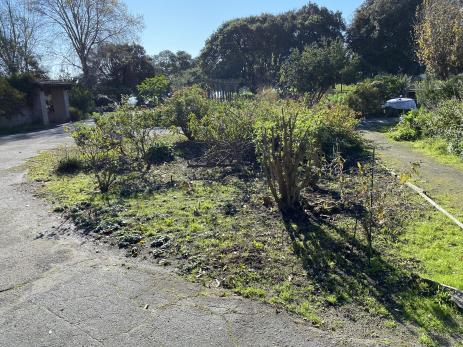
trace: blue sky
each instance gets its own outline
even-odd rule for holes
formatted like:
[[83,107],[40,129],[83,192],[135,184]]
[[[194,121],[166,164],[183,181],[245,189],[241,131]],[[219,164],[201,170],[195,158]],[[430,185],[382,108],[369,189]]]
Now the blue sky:
[[[288,10],[300,8],[310,0],[188,0],[126,0],[129,10],[133,13],[144,15],[145,29],[140,35],[141,42],[149,54],[155,54],[162,50],[167,49],[174,51],[184,50],[195,56],[199,53],[206,39],[225,21],[239,17],[259,14],[265,12],[277,14]],[[315,2],[332,10],[340,10],[347,21],[351,20],[354,10],[361,4],[363,0],[316,0]]]

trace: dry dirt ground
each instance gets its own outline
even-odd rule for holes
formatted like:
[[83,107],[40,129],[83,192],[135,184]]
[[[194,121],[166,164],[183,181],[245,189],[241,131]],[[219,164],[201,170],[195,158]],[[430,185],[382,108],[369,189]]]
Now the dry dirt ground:
[[25,172],[21,165],[40,151],[71,142],[62,127],[53,129],[18,135],[0,137],[0,346],[192,346],[346,346],[373,345],[367,341],[346,340],[314,328],[307,323],[258,302],[231,296],[222,298],[220,292],[214,292],[185,281],[165,268],[130,260],[118,253],[93,244],[71,232],[72,228],[51,211],[47,204],[33,196],[25,182]]

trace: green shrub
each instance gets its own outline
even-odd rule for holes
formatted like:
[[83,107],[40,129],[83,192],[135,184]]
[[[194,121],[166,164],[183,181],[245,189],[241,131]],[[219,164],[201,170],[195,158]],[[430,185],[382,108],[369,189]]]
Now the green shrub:
[[387,75],[383,76],[378,76],[372,79],[368,79],[355,85],[354,89],[348,94],[347,101],[349,107],[365,116],[377,115],[383,112],[382,108],[386,101],[391,98],[407,94],[410,86],[410,79],[406,76],[398,76]]
[[149,103],[155,106],[163,102],[168,96],[171,90],[171,84],[168,78],[162,74],[158,76],[145,79],[142,83],[137,86],[138,94],[143,98],[146,103]]
[[12,87],[6,79],[0,76],[0,117],[9,117],[15,115],[26,103],[26,99],[25,94]]
[[81,112],[82,116],[78,120],[83,118],[87,115],[91,113],[95,110],[95,103],[93,99],[92,94],[89,90],[84,87],[80,85],[76,85],[72,87],[72,88],[69,94],[69,101],[70,105]]
[[69,112],[71,121],[79,121],[84,119],[85,118],[83,112],[80,110],[72,106],[69,107]]
[[449,99],[438,104],[438,106],[429,111],[423,108],[416,111],[409,112],[396,127],[392,130],[392,137],[397,140],[406,140],[411,141],[428,137],[445,140],[448,145],[447,152],[455,155],[463,156],[463,102],[456,99]]
[[255,102],[243,100],[236,100],[232,102],[223,103],[215,102],[210,104],[210,112],[201,119],[193,118],[190,122],[190,126],[193,136],[197,141],[205,143],[207,147],[207,151],[203,159],[207,160],[210,163],[219,164],[227,162],[250,163],[255,162],[254,125],[256,120],[260,102]]
[[423,108],[419,108],[421,109],[409,111],[401,120],[398,125],[394,127],[391,131],[391,135],[394,140],[399,141],[414,141],[419,139],[423,137],[427,132],[428,125],[432,116],[432,114],[427,111]]
[[132,171],[139,175],[145,175],[153,164],[146,160],[149,151],[156,142],[158,135],[152,130],[156,125],[155,112],[131,107],[125,103],[114,113],[95,116],[95,126],[85,125],[80,125],[72,134],[86,165],[94,175],[101,192],[105,194],[116,182],[121,174]]
[[131,170],[137,170],[141,172],[146,172],[151,168],[151,164],[145,160],[148,150],[153,147],[158,139],[158,135],[154,132],[154,128],[158,125],[157,115],[154,110],[146,109],[142,109],[130,106],[124,99],[122,105],[116,112],[106,115],[105,121],[110,125],[109,128],[111,134],[118,142],[118,147],[124,162],[129,166]]
[[146,162],[152,165],[158,165],[164,163],[169,162],[174,160],[174,152],[171,146],[163,143],[156,143],[147,150],[145,158]]
[[321,103],[314,108],[315,113],[312,119],[312,135],[316,140],[324,156],[331,157],[336,150],[341,154],[346,155],[360,149],[362,142],[361,138],[356,130],[359,123],[359,118],[357,113],[348,106],[342,103],[332,103],[327,101]]
[[394,128],[391,134],[392,138],[397,141],[412,141],[416,140],[420,138],[420,134],[416,128],[414,128],[410,122],[402,122]]
[[382,111],[381,106],[382,97],[379,88],[374,84],[370,82],[361,82],[355,86],[354,90],[348,95],[347,100],[349,107],[365,116],[370,115],[378,114]]
[[109,191],[111,187],[115,184],[118,178],[118,172],[120,169],[120,153],[118,150],[119,140],[112,135],[110,123],[104,120],[101,115],[95,118],[95,126],[85,125],[79,125],[72,134],[81,155],[86,165],[93,173],[99,189],[101,193],[105,193]]
[[455,76],[445,81],[429,78],[417,83],[416,86],[416,94],[418,103],[428,109],[432,109],[441,103],[442,101],[454,98],[459,100],[463,100],[463,75]]
[[210,104],[205,91],[200,86],[192,86],[180,89],[174,92],[171,98],[168,99],[162,107],[158,110],[165,126],[171,126],[180,127],[183,133],[188,139],[193,140],[194,136],[192,131],[190,128],[190,120],[201,120],[209,111]]
[[431,112],[432,116],[426,125],[426,136],[437,137],[444,139],[448,142],[448,152],[456,155],[463,156],[463,102],[454,99],[448,100],[441,103]]

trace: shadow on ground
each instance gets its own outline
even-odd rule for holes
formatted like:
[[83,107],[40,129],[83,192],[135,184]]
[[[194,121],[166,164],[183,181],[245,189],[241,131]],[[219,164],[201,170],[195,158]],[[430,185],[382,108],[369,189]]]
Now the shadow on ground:
[[[342,305],[353,300],[365,306],[367,310],[384,316],[390,315],[397,322],[412,321],[425,331],[443,346],[450,346],[452,343],[439,336],[434,336],[428,325],[419,315],[409,310],[417,301],[429,299],[433,300],[439,293],[438,288],[422,280],[417,276],[388,262],[377,252],[373,250],[371,257],[369,248],[354,238],[352,234],[324,219],[320,219],[307,211],[297,211],[283,216],[285,226],[293,244],[294,253],[300,258],[308,277],[318,284],[321,291],[336,296],[336,305]],[[430,310],[434,320],[451,330],[459,328],[458,324],[451,315],[440,303],[432,304]],[[367,300],[371,297],[375,298],[379,305]]]

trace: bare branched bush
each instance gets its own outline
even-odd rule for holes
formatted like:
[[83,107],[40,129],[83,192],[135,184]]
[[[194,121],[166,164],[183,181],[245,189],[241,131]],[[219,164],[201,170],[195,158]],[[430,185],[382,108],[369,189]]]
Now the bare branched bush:
[[306,118],[290,108],[289,112],[295,112],[288,115],[283,111],[277,112],[274,117],[270,125],[262,129],[261,140],[261,152],[263,169],[266,175],[269,187],[275,200],[282,211],[288,211],[297,207],[300,202],[300,194],[303,189],[315,184],[317,180],[319,171],[319,151],[314,139],[310,131],[309,124]]
[[190,127],[196,140],[205,144],[207,149],[201,160],[211,165],[230,165],[251,164],[255,162],[254,124],[256,119],[254,103],[245,101],[237,101],[230,103],[216,103],[211,106],[211,112],[200,120],[194,118],[190,122]]

